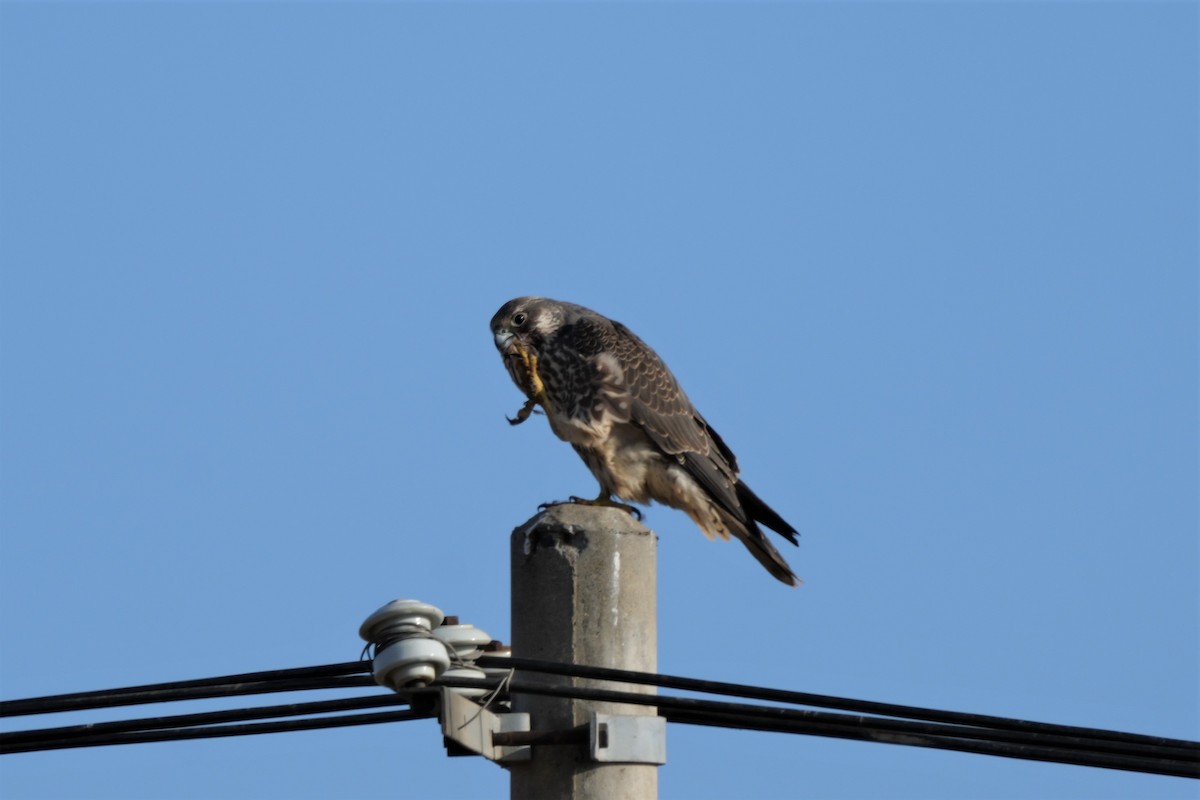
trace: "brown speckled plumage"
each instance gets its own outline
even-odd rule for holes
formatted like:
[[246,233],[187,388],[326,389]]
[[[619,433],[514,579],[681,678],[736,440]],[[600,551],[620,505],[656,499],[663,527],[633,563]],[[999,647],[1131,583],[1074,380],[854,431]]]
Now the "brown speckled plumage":
[[530,401],[514,423],[525,420],[534,404],[543,406],[553,432],[574,447],[601,485],[600,502],[612,497],[639,504],[654,501],[685,511],[709,537],[737,537],[771,574],[784,583],[795,586],[799,580],[759,527],[759,522],[796,544],[796,531],[740,481],[736,457],[694,407],[659,356],[625,326],[581,306],[538,297],[523,297],[507,302],[491,320],[491,331],[514,381]]

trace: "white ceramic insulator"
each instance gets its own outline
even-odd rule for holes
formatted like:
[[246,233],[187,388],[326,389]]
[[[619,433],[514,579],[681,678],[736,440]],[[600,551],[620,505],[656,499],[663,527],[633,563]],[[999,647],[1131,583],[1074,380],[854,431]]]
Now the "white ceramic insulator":
[[366,619],[360,627],[360,637],[369,642],[379,641],[388,629],[399,625],[410,624],[420,625],[429,631],[439,625],[445,616],[441,609],[420,601],[408,599],[397,599],[384,605]]
[[482,649],[491,641],[491,637],[485,632],[473,625],[467,624],[455,624],[451,625],[442,625],[434,629],[433,635],[451,647],[462,660],[471,660],[478,656]]
[[376,682],[383,686],[397,690],[430,684],[449,667],[449,655],[444,644],[437,639],[420,637],[403,639],[393,643],[374,656],[373,673]]
[[[489,666],[489,667],[484,668],[485,676],[492,678],[502,678],[506,676],[510,673],[510,668]],[[512,655],[512,647],[505,647],[501,649],[487,653],[487,656],[504,658]]]
[[359,633],[364,640],[378,644],[388,642],[382,649],[377,649],[373,662],[373,672],[376,682],[393,690],[429,684],[448,668],[450,659],[446,644],[429,634],[445,617],[439,608],[416,600],[402,599],[392,601],[376,611],[361,624]]
[[[443,673],[442,678],[455,678],[486,679],[487,677],[483,670],[477,668],[456,666]],[[453,687],[452,691],[467,697],[477,697],[485,695],[492,691],[490,688],[475,688]]]

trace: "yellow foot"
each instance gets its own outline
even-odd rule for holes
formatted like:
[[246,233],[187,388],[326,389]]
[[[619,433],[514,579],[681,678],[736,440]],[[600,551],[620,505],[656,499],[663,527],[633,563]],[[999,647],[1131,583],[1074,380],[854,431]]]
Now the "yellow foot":
[[527,420],[535,410],[537,403],[535,399],[528,399],[518,412],[516,418],[506,418],[510,425],[517,425]]
[[591,499],[582,498],[575,496],[570,496],[567,501],[550,501],[539,504],[538,509],[543,511],[553,506],[568,504],[579,504],[584,505],[616,508],[625,511],[639,521],[643,518],[642,513],[639,509],[633,506],[617,502],[606,495]]
[[570,496],[567,501],[574,504],[579,504],[592,506],[611,507],[619,509],[628,513],[638,521],[642,521],[642,514],[640,510],[633,506],[625,504],[615,501],[605,494],[598,497],[591,499],[580,498],[575,496]]

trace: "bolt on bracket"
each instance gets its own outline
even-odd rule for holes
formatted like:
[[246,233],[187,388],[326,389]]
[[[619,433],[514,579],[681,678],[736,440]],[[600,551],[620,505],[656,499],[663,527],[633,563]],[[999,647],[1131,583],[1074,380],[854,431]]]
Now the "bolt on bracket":
[[489,760],[502,763],[529,760],[531,756],[531,748],[527,745],[508,746],[493,744],[493,734],[530,730],[530,718],[528,713],[510,713],[496,714],[483,707],[451,688],[442,688],[440,699],[439,717],[444,738],[466,751],[481,755]]

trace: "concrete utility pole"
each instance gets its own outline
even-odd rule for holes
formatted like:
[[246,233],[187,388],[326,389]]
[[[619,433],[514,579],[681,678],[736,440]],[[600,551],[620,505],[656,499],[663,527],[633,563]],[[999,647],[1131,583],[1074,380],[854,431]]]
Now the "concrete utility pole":
[[[653,672],[657,670],[656,593],[656,536],[620,508],[560,504],[549,508],[515,530],[511,538],[513,652],[517,657]],[[531,760],[510,764],[510,797],[515,800],[654,800],[657,796],[657,765],[649,763],[601,763],[589,757],[587,745],[534,745]],[[546,696],[513,694],[513,711],[530,713],[533,733],[586,729],[594,713],[655,717],[654,707],[572,700]],[[630,692],[655,693],[654,687],[607,683],[534,673],[518,673],[522,681],[616,689]]]

